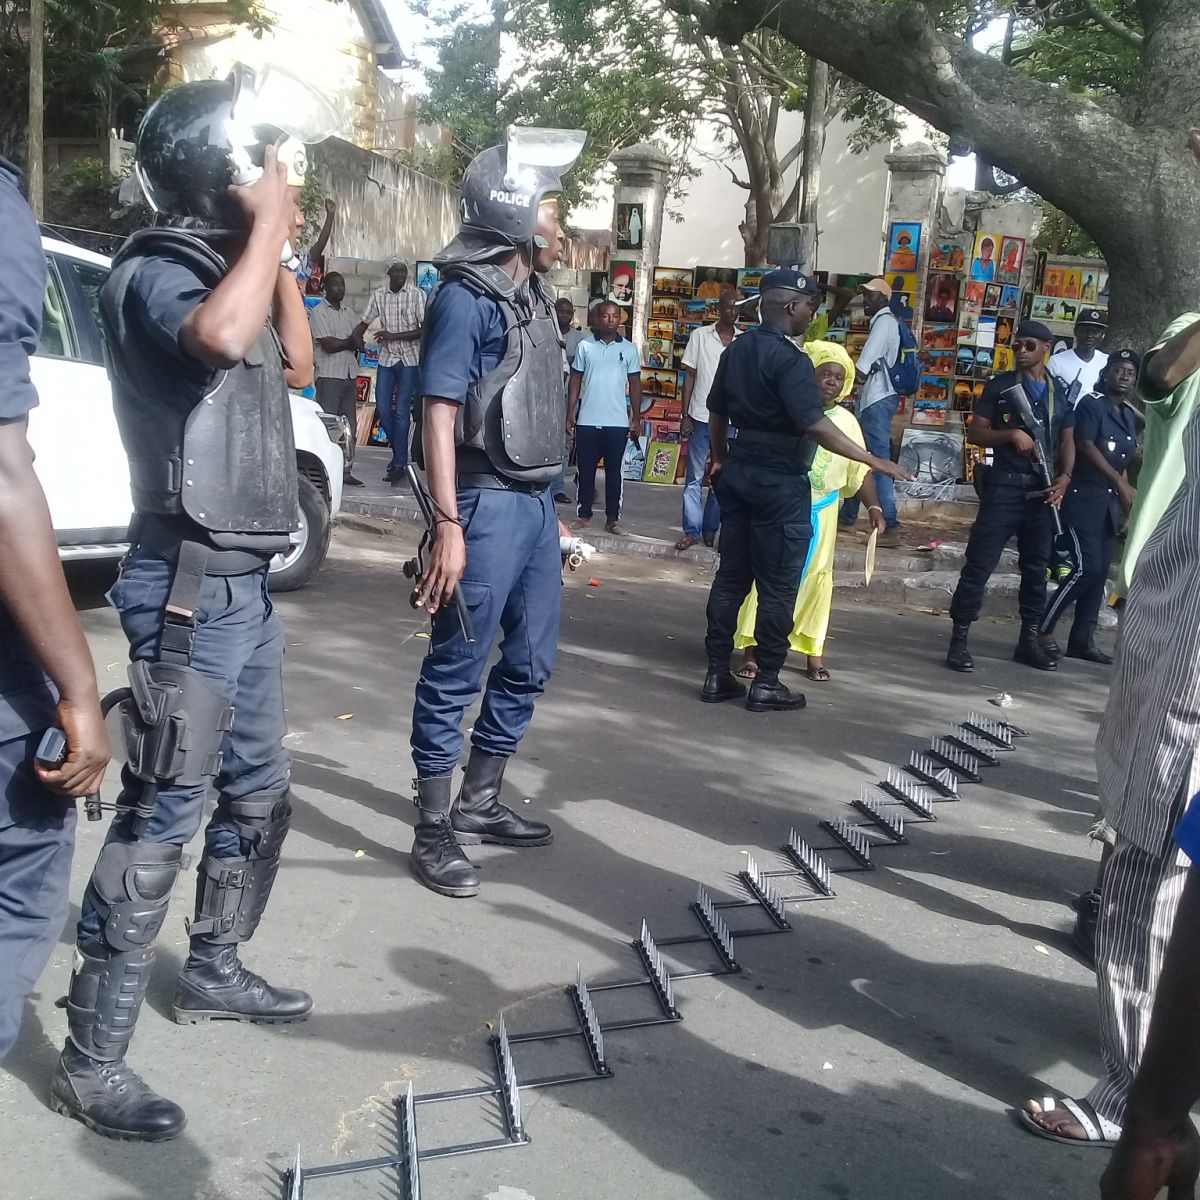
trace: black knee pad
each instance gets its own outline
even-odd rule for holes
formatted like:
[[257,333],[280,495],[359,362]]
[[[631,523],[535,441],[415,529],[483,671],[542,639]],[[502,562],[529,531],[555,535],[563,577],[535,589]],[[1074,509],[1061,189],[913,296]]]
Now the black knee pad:
[[133,952],[152,945],[163,923],[183,855],[181,846],[138,841],[128,842],[112,841],[102,848],[89,883],[89,889],[107,914],[102,936],[106,945],[115,952]]

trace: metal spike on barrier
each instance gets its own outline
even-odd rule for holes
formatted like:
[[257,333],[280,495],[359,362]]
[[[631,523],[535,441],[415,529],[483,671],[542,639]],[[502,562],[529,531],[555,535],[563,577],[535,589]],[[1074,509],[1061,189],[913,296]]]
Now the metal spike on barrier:
[[982,763],[991,766],[998,765],[999,759],[994,749],[985,741],[975,736],[963,726],[959,724],[944,739],[973,756]]
[[870,856],[870,844],[858,828],[843,820],[834,821],[822,820],[820,824],[822,828],[837,840],[845,851],[860,864],[863,869],[872,870],[876,867]]
[[913,783],[904,773],[889,766],[886,779],[880,781],[880,786],[895,800],[903,804],[922,819],[932,821],[937,819],[933,809],[934,799],[931,793],[922,785]]
[[928,752],[932,758],[955,771],[959,775],[971,782],[982,783],[982,778],[978,770],[978,759],[941,738],[933,737]]
[[409,1081],[403,1105],[399,1107],[400,1136],[404,1155],[404,1180],[406,1187],[404,1200],[421,1200],[419,1159],[416,1132],[415,1108],[412,1083]]
[[1030,736],[1029,731],[1017,725],[1010,721],[1003,720],[998,723],[1008,730],[1012,737],[1017,738],[1026,738]]
[[651,982],[657,993],[665,1014],[678,1020],[679,1014],[675,1004],[672,982],[664,960],[652,936],[647,922],[644,917],[637,943],[651,976]]
[[740,970],[734,955],[733,939],[727,924],[715,906],[711,896],[703,885],[699,885],[695,905],[697,913],[714,941],[725,964],[731,970]]
[[790,830],[788,842],[782,847],[811,885],[824,896],[829,898],[835,895],[832,885],[830,868],[824,858],[796,833],[794,827]]
[[303,1200],[304,1192],[304,1172],[301,1163],[301,1150],[298,1142],[294,1165],[285,1171],[284,1182],[286,1193],[286,1200]]
[[927,755],[915,750],[910,756],[909,762],[905,769],[919,780],[937,792],[944,799],[959,799],[958,778],[950,768],[944,767]]
[[894,844],[906,844],[908,840],[904,832],[903,818],[893,816],[877,803],[874,797],[865,786],[853,804],[867,818],[871,826],[883,834]]
[[985,739],[1002,750],[1011,751],[1015,749],[1011,729],[1007,726],[980,714],[971,712],[963,725],[967,730]]
[[523,1130],[519,1087],[503,1012],[498,1017],[497,1031],[494,1041],[500,1084],[500,1092],[507,1122],[510,1140],[514,1142],[524,1142],[528,1140]]
[[791,928],[786,916],[783,897],[771,879],[764,874],[753,856],[748,854],[746,870],[741,873],[741,878],[751,892],[768,913],[777,926],[787,929]]
[[574,996],[594,1068],[598,1074],[611,1074],[606,1064],[603,1032],[589,991],[582,975],[581,967],[577,966],[577,977],[574,989]]

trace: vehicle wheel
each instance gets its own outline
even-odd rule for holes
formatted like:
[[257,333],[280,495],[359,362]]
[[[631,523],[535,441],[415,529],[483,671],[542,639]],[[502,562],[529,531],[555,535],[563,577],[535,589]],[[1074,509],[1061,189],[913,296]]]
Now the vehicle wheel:
[[308,582],[324,562],[328,549],[331,531],[331,518],[328,504],[316,486],[306,478],[300,477],[299,485],[300,528],[290,535],[290,545],[286,552],[275,555],[271,561],[269,571],[269,587],[272,592],[279,593],[299,589]]

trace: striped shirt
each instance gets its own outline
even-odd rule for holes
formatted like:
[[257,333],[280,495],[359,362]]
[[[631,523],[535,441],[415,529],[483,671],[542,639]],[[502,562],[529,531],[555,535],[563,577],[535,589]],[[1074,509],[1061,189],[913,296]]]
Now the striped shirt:
[[349,338],[358,324],[358,318],[346,307],[335,308],[324,300],[306,310],[314,343],[314,368],[315,378],[347,379],[356,377],[358,372],[358,356],[354,350],[346,350],[329,353],[320,348],[319,339],[324,337]]
[[[394,333],[407,332],[417,329],[424,321],[426,294],[409,282],[396,293],[388,285],[373,292],[361,320],[369,325],[378,320],[383,331]],[[379,349],[379,366],[391,366],[401,362],[408,366],[417,366],[420,361],[419,340],[384,343]]]
[[1191,800],[1200,790],[1200,413],[1192,415],[1183,434],[1184,478],[1139,556],[1127,598],[1121,641],[1107,707],[1097,737],[1098,794],[1105,814],[1118,833],[1147,853],[1161,853],[1177,819],[1181,799]]

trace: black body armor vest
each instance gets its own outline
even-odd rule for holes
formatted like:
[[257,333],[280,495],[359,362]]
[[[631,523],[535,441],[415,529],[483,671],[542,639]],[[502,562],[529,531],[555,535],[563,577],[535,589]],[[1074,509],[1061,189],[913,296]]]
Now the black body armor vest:
[[141,231],[130,237],[114,259],[112,271],[101,292],[101,314],[107,332],[105,349],[119,430],[129,461],[133,502],[137,513],[186,517],[206,532],[213,544],[220,547],[252,546],[261,535],[278,535],[298,528],[298,483],[290,404],[284,375],[283,352],[273,328],[268,323],[243,361],[233,368],[215,371],[202,397],[189,413],[161,402],[164,380],[150,377],[149,366],[133,347],[143,335],[129,319],[126,302],[129,284],[140,263],[149,258],[168,258],[184,265],[211,289],[228,273],[225,261],[202,239],[180,230],[161,228]]

